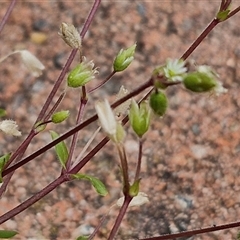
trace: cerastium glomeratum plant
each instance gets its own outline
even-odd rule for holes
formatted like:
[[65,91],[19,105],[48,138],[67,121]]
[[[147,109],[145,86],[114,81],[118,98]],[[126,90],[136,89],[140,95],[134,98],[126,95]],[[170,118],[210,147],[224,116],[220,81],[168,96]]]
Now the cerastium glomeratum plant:
[[[0,179],[1,183],[0,192],[1,197],[5,192],[15,171],[50,149],[54,147],[61,169],[59,176],[47,186],[0,217],[0,223],[4,223],[25,210],[40,200],[49,193],[56,189],[61,184],[75,180],[88,180],[99,195],[106,196],[108,191],[104,183],[96,176],[85,174],[80,170],[110,141],[117,151],[118,155],[114,160],[119,163],[122,185],[121,189],[123,197],[116,199],[115,207],[119,207],[119,213],[111,230],[107,235],[107,239],[115,239],[128,208],[132,206],[139,207],[149,202],[148,193],[140,191],[141,185],[144,180],[141,176],[141,168],[145,134],[148,132],[153,118],[161,120],[167,113],[171,100],[166,93],[171,86],[180,85],[193,93],[209,93],[209,96],[226,93],[227,89],[223,87],[219,76],[211,66],[193,64],[188,58],[217,25],[228,20],[240,11],[240,7],[231,9],[231,0],[219,0],[219,8],[216,15],[206,28],[186,51],[177,59],[168,58],[163,64],[152,69],[152,73],[146,81],[131,91],[122,86],[115,102],[111,104],[107,98],[100,99],[94,103],[96,114],[86,120],[82,120],[89,102],[91,93],[104,86],[116,75],[127,70],[128,66],[134,61],[134,57],[138,49],[138,42],[132,41],[132,45],[120,50],[116,56],[112,58],[112,69],[110,74],[102,81],[93,88],[87,88],[88,84],[94,82],[101,70],[101,66],[95,66],[94,61],[84,55],[84,46],[85,36],[101,4],[101,0],[95,0],[88,16],[80,33],[78,27],[70,23],[59,22],[60,29],[58,34],[71,49],[71,53],[58,78],[55,82],[41,110],[27,136],[22,142],[17,149],[10,153],[5,151],[0,158]],[[71,109],[57,110],[69,89],[75,89],[80,95],[80,103],[78,107],[78,114],[76,120],[76,124],[65,133],[59,133],[54,130],[54,124],[59,125],[71,116]],[[43,71],[48,71],[37,57],[25,49],[11,52],[6,56],[1,56],[0,63],[11,57],[18,54],[23,62],[34,77],[40,76]],[[129,173],[129,163],[126,148],[124,144],[127,134],[125,126],[128,121],[138,140],[138,154],[134,176]],[[144,239],[171,239],[179,237],[185,237],[208,232],[240,226],[240,221],[232,224],[228,224],[152,238]],[[28,156],[24,155],[32,141],[44,131],[48,131],[53,141]],[[10,119],[0,121],[0,130],[5,134],[21,138],[21,125]],[[77,142],[81,135],[81,131],[95,121],[99,126],[89,139],[81,153],[77,153]],[[79,239],[92,239],[97,235],[106,219],[107,214],[99,220],[99,224],[89,236],[79,236]],[[9,16],[17,1],[12,0],[10,5],[0,25],[0,32],[7,23]],[[88,149],[100,130],[106,135],[92,150]],[[0,238],[10,238],[18,233],[14,231],[5,229],[0,231]],[[57,100],[54,98],[63,84],[66,90],[61,92]],[[78,63],[69,70],[75,56]],[[6,112],[1,108],[1,117],[5,116]],[[135,96],[140,96],[141,100],[137,101]],[[46,127],[52,122],[51,129]],[[71,139],[67,144],[65,139]],[[55,41],[61,41],[60,37]]]

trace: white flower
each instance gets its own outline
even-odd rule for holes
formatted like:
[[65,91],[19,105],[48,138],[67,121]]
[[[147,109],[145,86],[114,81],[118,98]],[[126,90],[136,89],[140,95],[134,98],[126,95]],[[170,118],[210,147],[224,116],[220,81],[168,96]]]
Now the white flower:
[[[138,195],[133,198],[129,205],[129,207],[138,206],[140,206],[148,202],[149,202],[147,194],[146,194],[143,192],[139,192]],[[124,201],[124,197],[120,197],[122,198],[119,198],[116,204],[116,205],[120,207],[122,206]]]
[[10,135],[17,136],[21,136],[21,132],[17,129],[18,127],[18,126],[15,121],[11,120],[4,120],[0,122],[0,130],[1,130],[7,134]]
[[122,123],[117,122],[113,111],[108,101],[105,99],[104,101],[100,102],[98,102],[95,106],[95,108],[97,112],[100,123],[100,124],[103,129],[108,135],[115,143],[119,143],[123,140],[125,136],[125,132],[121,124]]
[[210,92],[217,96],[221,95],[222,94],[227,92],[229,90],[223,87],[221,82],[216,80],[216,85],[212,91]]
[[164,74],[166,78],[172,81],[182,81],[183,79],[183,75],[187,70],[186,66],[185,68],[185,63],[184,61],[180,59],[181,60],[175,59],[168,59],[166,64],[163,68]]
[[33,75],[35,77],[37,77],[41,75],[42,74],[42,70],[46,69],[45,68],[43,64],[31,53],[27,50],[21,50],[16,52],[20,53],[21,57],[23,61],[23,62],[28,69]]
[[5,59],[14,54],[18,53],[20,54],[23,61],[23,62],[28,69],[33,75],[35,77],[37,77],[41,75],[43,70],[45,69],[44,65],[31,53],[27,50],[19,50],[12,52],[4,57],[0,59],[0,62],[4,61]]
[[210,66],[205,65],[201,65],[197,67],[197,71],[203,73],[207,74],[208,76],[212,78],[214,77],[215,78],[220,76],[215,72],[213,70]]
[[104,101],[100,102],[98,102],[95,106],[101,126],[107,134],[111,135],[115,135],[117,130],[117,123],[115,117],[115,116],[109,103],[105,98]]

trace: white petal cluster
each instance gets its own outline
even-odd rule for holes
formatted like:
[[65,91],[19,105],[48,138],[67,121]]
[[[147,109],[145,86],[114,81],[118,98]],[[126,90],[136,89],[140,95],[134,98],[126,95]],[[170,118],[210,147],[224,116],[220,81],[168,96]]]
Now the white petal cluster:
[[163,68],[163,71],[166,78],[172,81],[182,81],[183,79],[183,74],[186,73],[187,69],[185,66],[185,62],[183,60],[175,59],[168,59],[166,64]]
[[4,120],[0,122],[0,130],[9,135],[16,136],[21,136],[21,132],[18,130],[18,126],[15,121],[11,120]]
[[27,50],[19,50],[21,51],[17,51],[21,56],[23,62],[28,69],[33,75],[35,77],[37,77],[41,75],[43,70],[45,69],[44,65],[31,53]]
[[[139,192],[138,195],[133,198],[129,205],[129,207],[138,206],[140,206],[144,204],[149,202],[148,196],[147,194],[143,192]],[[122,198],[119,198],[116,204],[119,208],[120,207],[122,206],[124,201],[124,197],[120,197]]]
[[205,65],[201,65],[197,67],[198,72],[201,72],[206,74],[210,77],[215,79],[216,85],[212,91],[210,92],[213,94],[217,96],[218,96],[227,92],[229,90],[225,88],[224,88],[221,82],[216,79],[217,78],[220,76],[215,72],[213,70],[210,66]]

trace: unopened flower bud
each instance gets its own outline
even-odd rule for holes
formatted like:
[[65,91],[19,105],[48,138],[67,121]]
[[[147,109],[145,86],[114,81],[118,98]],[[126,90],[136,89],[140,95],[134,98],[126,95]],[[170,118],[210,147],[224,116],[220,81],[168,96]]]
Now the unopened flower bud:
[[137,103],[135,100],[132,100],[131,107],[129,113],[129,115],[130,123],[133,129],[138,136],[141,137],[147,132],[150,124],[150,118],[151,112],[150,108],[146,102],[142,102],[139,107]]
[[106,132],[110,139],[114,141],[116,143],[122,142],[125,136],[125,132],[122,125],[118,122],[117,122],[113,111],[108,101],[106,99],[102,102],[98,102],[95,106],[96,111],[98,115],[98,116],[101,126],[105,132]]
[[216,80],[210,76],[209,75],[209,74],[202,72],[195,72],[188,74],[183,81],[184,85],[187,89],[192,91],[195,92],[208,92],[212,90],[216,87]]
[[54,113],[52,116],[51,121],[56,124],[59,123],[63,122],[65,120],[69,117],[69,111],[61,111]]
[[130,186],[129,193],[130,196],[135,197],[137,196],[139,192],[139,188],[140,182],[141,179],[139,179],[136,181]]
[[155,92],[151,94],[150,98],[150,102],[149,102],[151,107],[153,111],[156,115],[163,116],[166,112],[168,106],[168,102],[167,98],[165,94],[161,92]]
[[69,74],[67,80],[69,88],[70,87],[75,88],[83,86],[91,80],[95,78],[95,76],[94,75],[98,73],[97,69],[93,67],[95,66],[94,65],[93,61],[87,62],[86,63],[86,58],[84,58],[83,62],[82,62],[75,67]]
[[228,10],[219,11],[216,16],[217,19],[222,22],[223,21],[225,21],[228,17],[229,14],[231,10],[227,9]]
[[135,48],[136,48],[136,44],[135,44],[129,48],[125,50],[121,49],[116,57],[114,61],[113,66],[115,72],[119,72],[124,70],[130,65],[134,58]]
[[71,24],[66,23],[62,23],[60,27],[60,32],[58,32],[58,33],[65,42],[72,48],[76,48],[80,49],[81,47],[81,38],[76,28]]

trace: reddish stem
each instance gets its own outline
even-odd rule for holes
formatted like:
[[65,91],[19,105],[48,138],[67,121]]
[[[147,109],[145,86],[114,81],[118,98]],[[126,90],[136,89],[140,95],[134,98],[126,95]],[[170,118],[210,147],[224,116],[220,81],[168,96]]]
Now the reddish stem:
[[15,216],[31,206],[31,205],[35,203],[52,191],[57,187],[64,182],[68,180],[64,175],[61,175],[60,177],[55,180],[51,183],[36,194],[25,201],[21,204],[14,208],[8,212],[4,214],[0,217],[0,224],[1,224]]
[[[45,146],[23,159],[22,161],[17,163],[11,167],[6,169],[2,172],[2,176],[4,176],[22,166],[33,159],[37,157],[60,142],[66,139],[71,136],[78,131],[79,131],[90,124],[91,123],[97,120],[97,116],[95,113],[95,115],[82,123],[81,123],[77,125],[72,129],[65,133],[61,136]],[[144,90],[149,87],[153,85],[153,83],[152,79],[150,79],[138,88],[124,97],[120,99],[111,105],[112,108],[115,108],[127,100],[137,95]],[[78,168],[78,165],[75,167]]]
[[159,240],[174,239],[178,238],[194,236],[200,234],[211,232],[228,229],[233,228],[240,227],[240,221],[235,222],[231,223],[230,223],[217,226],[213,226],[196,230],[192,230],[179,233],[165,235],[156,237],[146,238],[140,239],[143,240]]
[[125,195],[124,202],[121,208],[117,217],[114,225],[112,229],[108,238],[108,240],[113,240],[117,233],[119,229],[121,223],[125,214],[126,214],[127,209],[132,199],[132,197],[128,195]]
[[200,35],[192,44],[181,57],[181,59],[186,60],[200,44],[205,38],[213,29],[219,22],[219,20],[217,19],[213,19],[210,23]]
[[0,24],[0,35],[2,31],[11,13],[15,6],[16,2],[16,0],[12,0],[2,20]]

